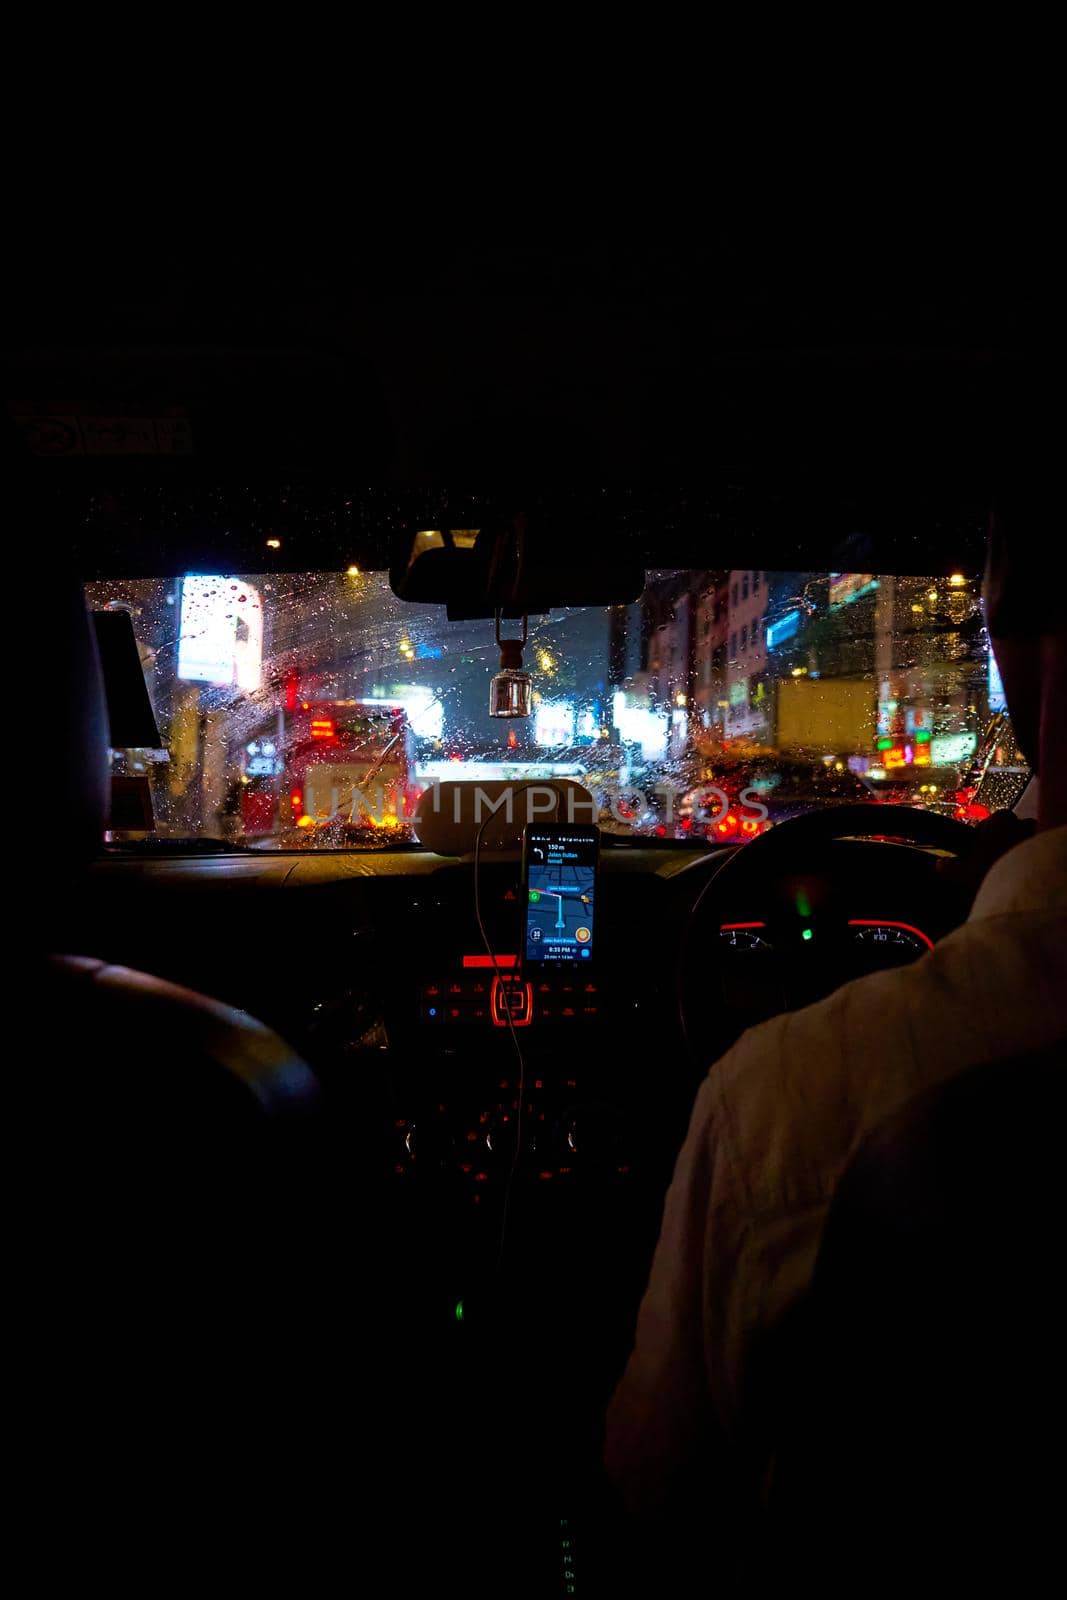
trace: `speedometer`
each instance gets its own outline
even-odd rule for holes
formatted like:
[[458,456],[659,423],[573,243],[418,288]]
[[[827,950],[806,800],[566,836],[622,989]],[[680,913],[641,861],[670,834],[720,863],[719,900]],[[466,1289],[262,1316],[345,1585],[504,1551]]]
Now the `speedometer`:
[[720,927],[719,938],[733,949],[741,951],[772,951],[772,945],[760,930],[764,928],[764,923],[749,925],[724,925]]
[[853,942],[868,953],[880,954],[887,958],[904,960],[921,955],[934,947],[931,939],[920,930],[908,924],[897,922],[884,922],[861,920],[851,920],[848,925],[853,931]]

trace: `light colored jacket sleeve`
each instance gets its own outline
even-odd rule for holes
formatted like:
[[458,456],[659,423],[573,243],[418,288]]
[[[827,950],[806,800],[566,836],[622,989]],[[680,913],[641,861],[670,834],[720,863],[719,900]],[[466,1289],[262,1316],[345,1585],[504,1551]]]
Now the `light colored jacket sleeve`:
[[[854,999],[847,989],[804,1011],[777,1017],[746,1033],[710,1071],[699,1091],[667,1196],[650,1278],[638,1315],[634,1348],[607,1415],[604,1464],[632,1513],[653,1517],[697,1474],[733,1479],[737,1491],[765,1468],[760,1389],[766,1373],[753,1377],[752,1363],[809,1285],[831,1193],[854,1137],[856,1118],[845,1073],[843,1041],[856,1035],[847,1018]],[[877,1015],[893,1014],[897,974],[880,974],[865,982],[865,1008]]]
[[660,1236],[638,1317],[634,1349],[608,1412],[604,1461],[628,1508],[636,1514],[653,1515],[686,1483],[728,1423],[709,1388],[706,1353],[708,1335],[705,1272],[709,1255],[728,1277],[730,1262],[739,1263],[744,1252],[746,1205],[712,1077],[707,1078],[698,1092],[687,1133],[666,1198]]

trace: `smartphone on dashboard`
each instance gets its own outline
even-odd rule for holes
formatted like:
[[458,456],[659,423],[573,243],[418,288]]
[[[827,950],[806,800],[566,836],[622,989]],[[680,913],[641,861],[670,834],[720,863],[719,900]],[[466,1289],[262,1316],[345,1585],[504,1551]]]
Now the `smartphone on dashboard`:
[[530,824],[525,828],[523,843],[523,967],[528,971],[546,971],[551,968],[577,969],[593,967],[597,941],[596,902],[600,832],[596,826],[577,824]]

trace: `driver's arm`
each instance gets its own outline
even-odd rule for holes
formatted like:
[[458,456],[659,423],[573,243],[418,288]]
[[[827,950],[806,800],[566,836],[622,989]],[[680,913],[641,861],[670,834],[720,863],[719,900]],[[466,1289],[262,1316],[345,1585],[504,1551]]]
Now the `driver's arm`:
[[[729,1063],[728,1055],[701,1085],[667,1196],[649,1281],[638,1316],[634,1348],[607,1415],[605,1464],[630,1514],[656,1521],[690,1498],[694,1482],[727,1477],[735,1421],[734,1388],[748,1325],[760,1290],[751,1250],[752,1235],[747,1188],[736,1155],[717,1073]],[[759,1032],[782,1031],[784,1017]]]
[[[655,1520],[690,1497],[694,1480],[711,1480],[749,1501],[760,1486],[765,1371],[753,1367],[808,1285],[832,1188],[852,1138],[852,1119],[844,1041],[854,1036],[849,995],[842,991],[806,1011],[775,1017],[745,1034],[712,1069],[699,1090],[669,1190],[651,1272],[637,1321],[634,1349],[608,1411],[604,1463],[630,1514]],[[883,974],[865,982],[870,1019],[884,1016],[899,974]]]
[[702,1135],[709,1116],[710,1089],[706,1079],[697,1097],[687,1138],[678,1159],[668,1194],[649,1281],[639,1310],[634,1349],[608,1412],[604,1463],[631,1513],[654,1515],[670,1497],[670,1486],[689,1473],[712,1417],[705,1372],[702,1297],[714,1160],[713,1142]]

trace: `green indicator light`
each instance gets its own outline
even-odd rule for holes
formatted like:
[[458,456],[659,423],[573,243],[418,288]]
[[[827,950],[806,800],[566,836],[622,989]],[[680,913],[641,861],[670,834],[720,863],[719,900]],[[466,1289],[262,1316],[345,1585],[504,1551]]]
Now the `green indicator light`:
[[809,928],[805,928],[802,932],[802,937],[804,941],[810,941],[813,937],[813,930]]
[[915,737],[917,743],[925,743],[930,742],[931,738],[930,730],[922,729],[916,732]]
[[540,892],[535,890],[529,890],[529,899],[531,903],[537,903],[540,898]]
[[456,1304],[455,1309],[455,1319],[458,1324],[464,1322],[464,1302],[461,1298]]
[[886,750],[892,748],[893,740],[889,737],[882,737],[877,740],[877,748],[880,750]]
[[802,890],[797,893],[795,903],[795,907],[799,916],[803,918],[808,918],[811,914],[811,909],[810,902],[805,892]]

